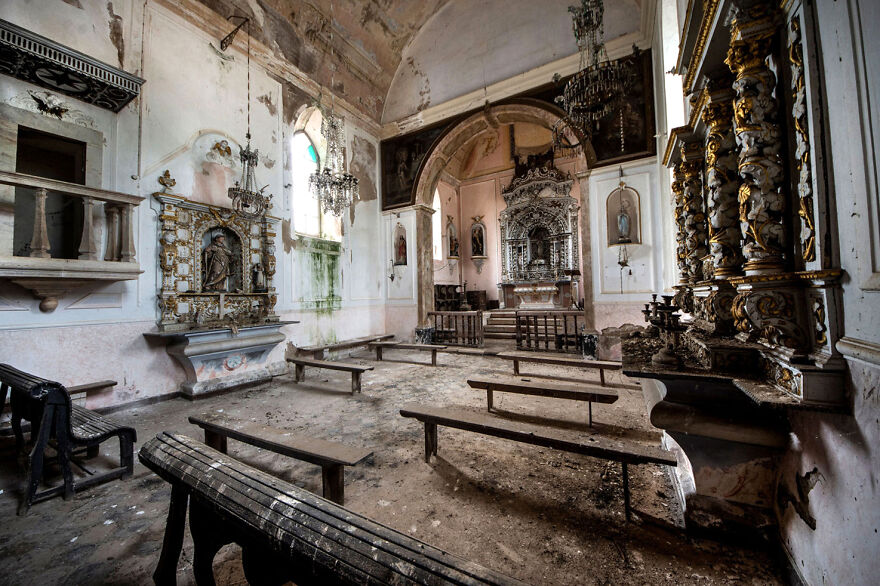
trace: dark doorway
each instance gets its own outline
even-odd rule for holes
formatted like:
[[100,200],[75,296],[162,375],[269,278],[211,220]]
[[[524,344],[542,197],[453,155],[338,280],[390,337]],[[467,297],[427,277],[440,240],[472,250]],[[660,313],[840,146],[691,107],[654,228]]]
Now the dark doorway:
[[[16,172],[78,184],[85,184],[86,143],[22,126],[18,126],[16,157]],[[53,258],[77,258],[83,226],[83,207],[81,199],[49,191],[46,203],[47,228],[50,244],[50,253]],[[16,188],[13,250],[16,256],[29,256],[30,244],[33,234],[34,216],[34,189]]]

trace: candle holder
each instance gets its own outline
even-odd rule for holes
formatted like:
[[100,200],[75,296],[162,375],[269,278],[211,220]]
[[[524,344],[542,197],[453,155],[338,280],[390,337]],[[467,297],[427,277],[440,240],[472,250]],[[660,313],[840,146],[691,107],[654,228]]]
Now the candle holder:
[[659,367],[677,369],[682,366],[682,361],[676,352],[678,346],[680,333],[687,328],[680,323],[681,315],[677,311],[681,308],[673,303],[674,296],[668,295],[661,296],[663,301],[657,301],[658,295],[652,293],[652,301],[646,304],[642,312],[645,317],[645,321],[658,328],[663,346],[657,353],[652,356],[652,364]]

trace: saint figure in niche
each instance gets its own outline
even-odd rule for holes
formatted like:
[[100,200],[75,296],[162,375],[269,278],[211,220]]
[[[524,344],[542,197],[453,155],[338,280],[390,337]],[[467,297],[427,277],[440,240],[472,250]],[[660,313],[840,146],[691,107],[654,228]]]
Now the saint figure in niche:
[[631,225],[630,208],[630,204],[629,200],[625,198],[621,198],[621,205],[617,217],[618,239],[618,243],[631,243],[630,234]]
[[485,256],[484,247],[484,231],[482,226],[476,225],[472,230],[472,256]]
[[212,238],[212,243],[205,247],[203,251],[203,278],[202,291],[220,291],[224,292],[228,290],[227,277],[228,279],[232,258],[232,251],[225,246],[225,234],[219,233]]
[[407,249],[405,236],[401,233],[398,237],[396,244],[395,259],[395,265],[407,265]]
[[459,257],[459,242],[457,238],[454,233],[449,233],[449,251],[450,249],[449,256],[452,257]]

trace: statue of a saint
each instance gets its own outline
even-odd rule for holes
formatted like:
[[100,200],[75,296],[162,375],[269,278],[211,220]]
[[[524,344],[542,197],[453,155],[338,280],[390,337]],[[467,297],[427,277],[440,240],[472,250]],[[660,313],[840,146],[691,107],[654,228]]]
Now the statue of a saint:
[[629,236],[631,223],[630,217],[628,212],[629,208],[629,202],[622,199],[620,210],[617,216],[618,240],[619,243],[628,243],[632,241]]
[[267,285],[262,263],[255,263],[253,270],[253,290],[257,292],[262,292],[267,289]]
[[214,236],[211,243],[203,251],[203,278],[202,291],[227,291],[228,287],[227,283],[232,257],[232,251],[225,246],[225,236],[221,233]]
[[449,238],[449,245],[450,249],[449,256],[452,257],[459,257],[459,242],[457,238],[454,234],[450,233]]
[[472,256],[484,256],[484,232],[482,227],[478,225],[472,231]]

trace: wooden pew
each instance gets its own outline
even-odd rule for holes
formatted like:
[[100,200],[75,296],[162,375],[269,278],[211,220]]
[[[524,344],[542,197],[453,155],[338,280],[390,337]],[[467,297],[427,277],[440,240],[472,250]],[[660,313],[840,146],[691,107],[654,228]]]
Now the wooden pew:
[[[24,443],[21,421],[26,420],[31,422],[31,440],[34,444],[29,456],[27,485],[18,512],[24,515],[34,503],[60,495],[66,499],[87,488],[106,481],[131,476],[133,471],[133,445],[136,441],[136,431],[131,427],[120,425],[92,411],[72,403],[67,389],[59,383],[24,372],[6,364],[0,364],[0,412],[9,393],[12,414],[11,425],[16,441],[17,452],[22,450]],[[84,448],[89,455],[97,455],[99,445],[112,437],[118,437],[120,445],[120,466],[99,474],[91,474],[88,478],[75,482],[70,465],[72,454],[78,448]],[[62,484],[38,492],[42,480],[45,450],[51,439],[54,439],[63,478]],[[103,386],[104,382],[91,385],[82,385],[81,388]]]
[[304,380],[304,372],[306,366],[317,368],[322,368],[350,372],[352,376],[352,394],[361,392],[361,376],[363,372],[374,369],[374,367],[348,363],[302,358],[287,358],[287,361],[295,365],[295,383]]
[[309,436],[296,435],[289,431],[251,422],[214,414],[205,414],[200,416],[189,416],[189,422],[203,428],[205,435],[205,443],[223,453],[227,453],[227,439],[229,438],[283,455],[321,466],[322,470],[323,497],[340,504],[344,504],[344,466],[356,465],[373,455],[372,451],[348,446],[343,444]]
[[448,346],[442,345],[405,343],[395,342],[372,342],[368,345],[376,351],[376,361],[383,361],[383,349],[401,349],[408,350],[431,351],[431,366],[437,366],[437,352],[440,350],[446,350]]
[[546,354],[522,352],[502,352],[495,355],[499,358],[513,361],[513,371],[516,376],[520,374],[519,362],[530,362],[542,364],[568,366],[583,368],[598,369],[600,373],[600,382],[605,387],[605,370],[622,370],[622,362],[594,360],[585,360],[581,358],[548,355]]
[[355,348],[366,345],[372,342],[387,340],[394,338],[394,334],[379,334],[335,342],[328,344],[312,345],[296,349],[296,356],[311,354],[314,359],[323,359],[325,351],[330,352]]
[[409,405],[400,410],[401,416],[414,418],[424,423],[425,431],[425,461],[429,463],[431,454],[436,455],[438,448],[437,426],[444,426],[539,446],[620,462],[622,466],[625,514],[628,521],[631,516],[628,465],[652,463],[673,466],[677,465],[675,457],[667,451],[627,440],[588,436],[579,438],[548,428],[508,421],[462,409]]
[[608,404],[614,403],[618,398],[618,394],[612,391],[568,383],[554,382],[533,382],[526,379],[515,377],[475,377],[467,380],[470,388],[486,390],[487,396],[487,410],[491,412],[493,405],[493,392],[502,392],[565,399],[588,402],[588,424],[592,426],[592,402]]
[[192,561],[196,584],[214,584],[212,561],[219,549],[234,541],[242,547],[242,563],[246,579],[252,584],[280,584],[290,581],[300,584],[362,585],[366,584],[509,585],[523,583],[438,549],[353,512],[341,506],[253,468],[188,437],[164,432],[144,444],[138,455],[142,463],[172,485],[171,498],[162,550],[153,578],[157,585],[174,584],[183,541],[188,504],[194,549]]

